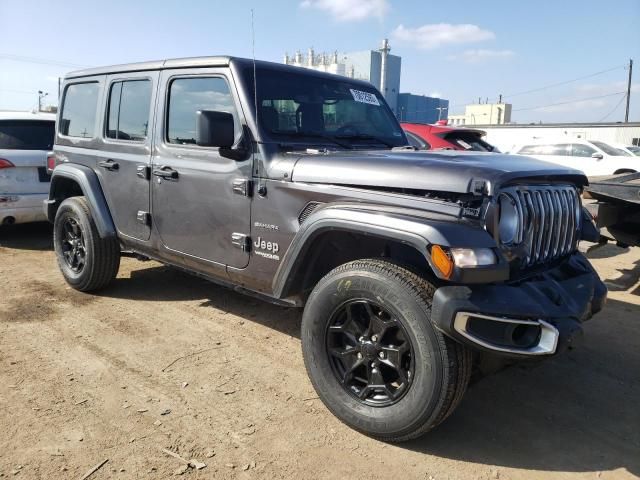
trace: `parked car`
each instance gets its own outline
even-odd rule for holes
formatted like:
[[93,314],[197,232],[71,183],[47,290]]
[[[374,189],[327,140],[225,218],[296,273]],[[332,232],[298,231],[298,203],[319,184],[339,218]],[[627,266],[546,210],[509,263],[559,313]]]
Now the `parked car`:
[[600,176],[624,173],[632,173],[640,169],[637,159],[630,154],[601,141],[592,141],[577,139],[569,139],[565,138],[557,140],[541,140],[525,144],[515,148],[512,152],[517,154],[529,156],[583,171],[588,176]]
[[421,150],[437,150],[444,149],[468,151],[500,152],[496,147],[482,139],[487,133],[477,129],[454,127],[443,125],[439,125],[416,123],[401,123],[408,140],[411,145]]
[[47,154],[53,147],[55,119],[55,114],[23,112],[0,112],[0,225],[6,225],[47,220],[42,208],[42,201],[48,197],[50,176],[47,170]]
[[640,156],[640,146],[635,145],[617,144],[613,144],[614,147],[624,151],[634,156]]
[[208,57],[150,62],[78,71],[65,76],[55,144],[56,164],[45,209],[54,226],[53,243],[63,278],[75,289],[87,292],[107,287],[117,275],[121,256],[151,258],[278,304],[302,307],[301,343],[306,368],[320,398],[334,414],[351,427],[381,439],[399,441],[417,437],[445,420],[462,398],[472,371],[481,373],[502,362],[548,358],[566,349],[585,321],[602,308],[607,290],[577,246],[580,239],[598,240],[597,230],[581,205],[580,193],[587,180],[582,172],[522,157],[474,152],[419,152],[409,146],[401,128],[380,92],[368,82],[290,66],[229,57]]

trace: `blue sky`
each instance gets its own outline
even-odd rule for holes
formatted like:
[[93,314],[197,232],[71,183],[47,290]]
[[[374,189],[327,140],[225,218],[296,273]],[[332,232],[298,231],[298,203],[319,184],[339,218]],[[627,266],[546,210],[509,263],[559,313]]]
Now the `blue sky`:
[[[314,47],[316,51],[351,51],[377,48],[382,38],[389,37],[393,53],[402,56],[402,90],[418,94],[438,94],[452,102],[452,113],[461,113],[465,103],[483,99],[495,100],[501,92],[514,106],[513,120],[520,122],[551,121],[621,121],[625,112],[622,92],[626,89],[627,71],[624,67],[630,57],[636,60],[630,119],[640,122],[640,0],[537,0],[435,1],[420,0],[291,0],[252,1],[182,0],[178,1],[68,0],[62,1],[0,0],[0,109],[29,109],[37,105],[37,90],[49,92],[47,103],[57,104],[57,77],[76,68],[175,57],[220,54],[251,56],[250,9],[255,10],[256,58],[281,62],[283,54]],[[589,75],[591,77],[531,93],[508,96]]]

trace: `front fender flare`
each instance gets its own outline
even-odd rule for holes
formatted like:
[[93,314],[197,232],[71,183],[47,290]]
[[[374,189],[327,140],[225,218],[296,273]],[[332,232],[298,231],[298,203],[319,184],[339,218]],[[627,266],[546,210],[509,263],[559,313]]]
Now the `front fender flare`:
[[111,238],[116,236],[116,229],[103,192],[96,173],[90,168],[83,165],[69,164],[60,164],[54,169],[51,180],[49,196],[44,205],[45,213],[50,222],[54,221],[57,210],[62,202],[66,197],[60,194],[58,187],[63,183],[62,180],[67,179],[74,181],[80,188],[87,201],[97,228],[99,235],[103,238]]
[[[283,258],[274,278],[272,287],[275,295],[279,298],[288,290],[307,250],[312,247],[315,239],[324,232],[339,230],[355,232],[384,238],[408,244],[422,254],[434,273],[438,276],[438,271],[434,268],[428,248],[434,244],[449,247],[496,248],[495,241],[484,229],[450,221],[436,220],[432,221],[425,218],[413,217],[386,210],[384,206],[376,206],[374,210],[361,206],[341,205],[322,208],[316,211],[305,220]],[[502,261],[497,268],[482,268],[484,275],[470,280],[475,283],[504,280],[508,277],[508,268]]]

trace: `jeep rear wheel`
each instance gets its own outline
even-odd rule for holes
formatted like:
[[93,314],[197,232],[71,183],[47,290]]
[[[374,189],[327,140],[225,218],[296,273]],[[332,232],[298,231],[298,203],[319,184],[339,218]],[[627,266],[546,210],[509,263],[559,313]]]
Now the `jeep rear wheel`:
[[67,283],[77,290],[87,292],[97,290],[104,287],[114,279],[118,272],[120,261],[120,251],[117,239],[113,238],[105,239],[100,237],[85,198],[81,197],[71,197],[62,202],[56,214],[54,225],[54,245],[59,267]]
[[402,267],[383,260],[372,259],[354,261],[336,268],[319,282],[309,297],[302,319],[302,345],[305,364],[311,380],[320,398],[337,417],[350,426],[366,434],[388,441],[404,441],[420,436],[443,421],[456,407],[465,392],[471,372],[471,351],[436,330],[430,320],[431,302],[435,288],[425,279]]

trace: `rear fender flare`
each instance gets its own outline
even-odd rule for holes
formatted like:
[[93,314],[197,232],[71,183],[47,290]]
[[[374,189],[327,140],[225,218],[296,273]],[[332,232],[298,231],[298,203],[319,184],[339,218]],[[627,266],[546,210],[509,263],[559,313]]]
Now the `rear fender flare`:
[[60,189],[65,179],[71,180],[79,186],[86,199],[97,228],[99,235],[103,238],[111,238],[116,236],[116,229],[97,175],[92,169],[83,165],[62,164],[55,167],[52,175],[49,196],[49,200],[45,201],[45,213],[50,222],[54,221],[57,210],[61,202],[67,198]]

